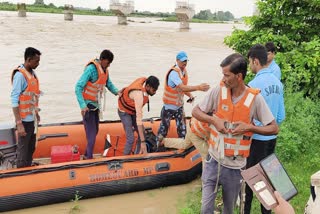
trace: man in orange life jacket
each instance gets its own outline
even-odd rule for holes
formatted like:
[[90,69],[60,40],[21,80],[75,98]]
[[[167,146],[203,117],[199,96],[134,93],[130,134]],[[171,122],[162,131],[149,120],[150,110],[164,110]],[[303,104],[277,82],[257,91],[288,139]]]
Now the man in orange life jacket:
[[161,140],[168,135],[167,134],[170,124],[171,118],[175,118],[176,122],[178,137],[181,138],[185,138],[186,133],[186,129],[183,106],[184,102],[184,95],[187,95],[191,100],[195,100],[193,96],[190,92],[197,91],[207,91],[210,87],[207,83],[203,83],[199,85],[193,86],[188,85],[188,74],[186,68],[188,60],[188,57],[185,51],[180,51],[176,57],[176,64],[170,68],[166,75],[165,82],[163,98],[164,105],[161,111],[161,123],[158,132],[158,137],[159,145],[162,145]]
[[83,122],[85,129],[87,141],[87,147],[84,155],[84,159],[93,159],[93,152],[97,134],[99,130],[99,114],[101,110],[101,98],[106,86],[110,92],[116,95],[122,94],[113,84],[109,76],[108,68],[112,62],[114,57],[113,53],[109,50],[103,50],[100,55],[101,58],[92,60],[88,63],[82,75],[76,84],[75,91],[79,105],[81,110],[81,114],[83,118]]
[[147,78],[143,77],[137,79],[124,89],[122,94],[118,100],[118,113],[124,128],[126,135],[126,142],[124,151],[124,155],[128,155],[132,153],[132,149],[134,141],[134,131],[137,131],[141,144],[137,146],[136,152],[139,152],[139,146],[141,146],[140,150],[139,154],[143,154],[147,153],[147,151],[144,133],[144,128],[142,122],[142,110],[144,105],[149,102],[149,96],[153,96],[156,92],[158,88],[159,84],[159,79],[154,76],[150,76]]
[[11,95],[11,99],[13,111],[17,127],[18,136],[17,153],[17,167],[19,168],[29,166],[31,166],[32,162],[32,157],[35,149],[37,126],[40,121],[40,117],[38,113],[38,101],[40,94],[39,86],[39,82],[37,77],[34,71],[38,66],[40,61],[40,51],[32,47],[28,47],[25,51],[24,56],[25,62],[14,70],[12,74],[11,80],[13,85]]
[[[264,99],[259,93],[259,90],[247,87],[244,82],[247,70],[247,63],[245,59],[242,55],[236,53],[230,55],[222,61],[220,65],[222,69],[223,77],[220,85],[214,87],[192,111],[192,115],[198,120],[209,124],[210,131],[209,144],[209,153],[202,175],[203,186],[202,191],[202,203],[201,214],[212,214],[214,210],[214,203],[216,196],[218,187],[222,185],[222,192],[224,208],[223,214],[232,214],[237,197],[238,197],[241,185],[241,178],[240,169],[246,165],[246,159],[249,155],[252,133],[257,133],[265,135],[278,134],[278,127],[273,116]],[[262,122],[263,126],[254,126],[252,123],[253,119],[257,119]],[[214,112],[213,116],[208,115],[209,112]]]

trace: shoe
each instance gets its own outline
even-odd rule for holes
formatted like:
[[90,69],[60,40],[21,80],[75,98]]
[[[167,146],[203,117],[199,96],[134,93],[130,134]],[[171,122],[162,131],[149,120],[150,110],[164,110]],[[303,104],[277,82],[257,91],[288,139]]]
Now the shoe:
[[41,164],[37,162],[32,162],[31,166],[39,166]]

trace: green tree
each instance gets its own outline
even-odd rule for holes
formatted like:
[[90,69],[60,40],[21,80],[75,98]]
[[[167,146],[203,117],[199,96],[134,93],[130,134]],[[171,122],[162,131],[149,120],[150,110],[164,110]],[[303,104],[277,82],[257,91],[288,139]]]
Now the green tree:
[[219,21],[225,21],[225,19],[224,12],[222,11],[218,11],[216,14],[216,19]]
[[54,8],[56,8],[56,6],[52,3],[51,3],[47,6]]
[[228,12],[224,12],[224,20],[226,21],[230,21],[234,20],[234,16],[231,12],[227,11]]
[[99,5],[96,10],[96,11],[101,12],[102,10],[102,9]]
[[264,44],[268,41],[273,41],[278,48],[278,52],[276,59],[282,70],[282,79],[286,86],[291,88],[292,91],[302,91],[305,95],[317,98],[320,94],[320,40],[319,35],[320,27],[320,0],[260,0],[257,5],[260,12],[259,15],[245,18],[245,22],[251,28],[248,30],[242,30],[238,29],[234,30],[231,36],[225,38],[225,43],[236,51],[246,55],[249,48],[254,44],[259,43]]
[[44,0],[35,0],[34,4],[37,5],[44,5]]
[[204,20],[209,20],[213,18],[213,13],[212,15],[211,10],[207,9],[208,10],[202,10],[197,14],[193,17],[199,19]]

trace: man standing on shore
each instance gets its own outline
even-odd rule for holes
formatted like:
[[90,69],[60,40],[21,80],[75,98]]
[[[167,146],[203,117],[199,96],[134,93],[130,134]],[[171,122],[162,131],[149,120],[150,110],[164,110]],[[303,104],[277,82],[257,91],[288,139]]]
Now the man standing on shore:
[[[192,111],[192,116],[198,120],[209,124],[210,131],[209,144],[209,151],[202,175],[203,186],[202,187],[202,201],[201,214],[212,214],[214,210],[214,204],[217,193],[218,187],[222,185],[223,209],[223,214],[233,214],[236,201],[240,190],[242,177],[240,171],[246,164],[246,159],[249,155],[252,134],[255,133],[269,135],[278,133],[278,127],[271,112],[262,96],[259,94],[259,90],[247,87],[244,82],[247,71],[247,63],[242,55],[236,53],[230,55],[222,61],[220,65],[222,69],[223,77],[220,85],[214,87]],[[252,124],[253,119],[258,119],[265,126],[256,126]],[[213,117],[207,114],[214,111]]]
[[[272,113],[278,126],[284,120],[285,116],[285,111],[283,93],[283,88],[282,84],[278,78],[274,75],[270,69],[267,64],[267,50],[263,45],[257,44],[250,48],[248,55],[251,71],[256,74],[255,78],[247,84],[251,87],[260,89],[261,93]],[[252,138],[252,142],[251,147],[250,154],[247,160],[246,168],[250,168],[258,163],[263,159],[273,153],[275,149],[277,135],[269,135],[267,136],[258,134],[254,134]],[[253,195],[252,191],[248,185],[246,185],[245,207],[244,212],[246,214],[250,214],[251,206]],[[261,203],[261,214],[271,214],[271,210],[266,210]],[[254,123],[257,127],[262,125],[260,121],[255,120]]]
[[273,42],[267,42],[265,46],[267,50],[267,65],[274,75],[281,81],[281,70],[277,63],[275,62],[274,58],[276,54],[276,48]]

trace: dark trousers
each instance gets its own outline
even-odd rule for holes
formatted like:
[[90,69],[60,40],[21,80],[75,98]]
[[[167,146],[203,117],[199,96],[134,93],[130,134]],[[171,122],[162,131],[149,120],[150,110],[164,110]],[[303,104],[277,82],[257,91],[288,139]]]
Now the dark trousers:
[[91,159],[93,158],[94,144],[95,146],[96,137],[98,133],[99,129],[99,110],[95,110],[97,111],[87,111],[84,116],[83,118],[83,122],[86,134],[87,144],[87,145],[85,153],[85,158],[87,159]]
[[[138,129],[136,119],[136,115],[131,115],[125,112],[119,111],[118,109],[118,114],[121,120],[123,127],[125,131],[126,137],[126,142],[124,150],[124,155],[128,155],[133,153],[132,149],[134,144],[134,132],[137,131],[138,133]],[[138,147],[134,153],[138,153],[138,149],[139,151]]]
[[240,169],[233,169],[225,167],[220,164],[220,173],[218,169],[219,167],[219,163],[208,155],[202,174],[202,199],[201,214],[213,214],[215,206],[215,200],[218,193],[214,191],[218,182],[219,186],[222,186],[223,208],[223,214],[233,214],[234,208],[238,195],[240,191],[241,183],[240,184],[241,178]]
[[161,111],[161,123],[158,132],[158,138],[161,134],[164,137],[166,137],[169,129],[170,127],[170,122],[172,118],[175,118],[177,129],[177,133],[179,138],[185,138],[186,132],[186,125],[185,120],[184,111],[183,107],[181,107],[177,110],[164,109],[166,108],[164,106]]
[[[250,154],[248,158],[247,159],[247,163],[246,168],[250,168],[258,163],[263,159],[274,152],[276,143],[276,139],[274,139],[266,141],[262,141],[253,139],[252,142],[250,150]],[[246,214],[250,214],[252,200],[253,198],[253,193],[249,186],[247,185],[246,184],[245,195],[245,202],[244,213]],[[264,214],[271,214],[271,210],[266,210],[262,204],[261,205],[261,213]]]
[[17,151],[17,168],[28,167],[26,166],[31,166],[32,162],[32,157],[35,150],[36,136],[34,132],[35,126],[34,128],[34,123],[33,121],[31,122],[23,122],[23,124],[26,134],[26,136],[19,136],[18,138]]

